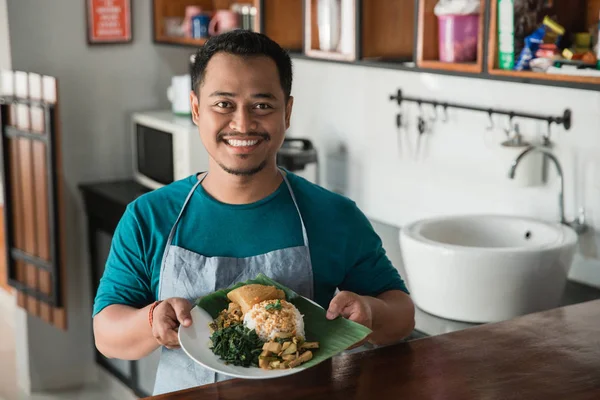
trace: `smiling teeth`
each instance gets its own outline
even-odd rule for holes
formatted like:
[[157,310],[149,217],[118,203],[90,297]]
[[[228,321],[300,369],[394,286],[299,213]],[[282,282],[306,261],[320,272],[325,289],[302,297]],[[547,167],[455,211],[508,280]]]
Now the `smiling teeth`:
[[246,147],[256,145],[258,142],[258,140],[228,140],[227,143],[232,146],[237,147]]

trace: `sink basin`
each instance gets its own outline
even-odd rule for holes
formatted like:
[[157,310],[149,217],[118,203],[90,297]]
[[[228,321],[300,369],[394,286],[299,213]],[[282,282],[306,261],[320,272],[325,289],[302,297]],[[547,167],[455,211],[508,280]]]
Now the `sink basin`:
[[407,280],[413,300],[418,307],[431,314],[450,319],[474,323],[496,322],[535,312],[558,307],[572,262],[578,238],[576,233],[567,226],[529,218],[497,215],[463,215],[432,218],[416,221],[401,229],[399,237]]

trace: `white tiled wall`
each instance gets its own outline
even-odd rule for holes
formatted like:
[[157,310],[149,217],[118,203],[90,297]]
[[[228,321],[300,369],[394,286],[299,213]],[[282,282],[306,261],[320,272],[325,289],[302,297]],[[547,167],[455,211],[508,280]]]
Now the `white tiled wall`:
[[[526,215],[558,221],[558,183],[553,165],[549,168],[550,179],[547,185],[538,179],[540,185],[521,187],[507,178],[510,161],[516,153],[506,155],[498,144],[507,138],[503,130],[509,118],[495,117],[496,129],[492,132],[485,130],[489,123],[488,114],[449,109],[448,123],[437,122],[421,142],[421,157],[415,160],[417,106],[406,103],[402,111],[410,126],[403,133],[403,153],[399,151],[395,117],[399,107],[388,98],[400,87],[405,95],[534,113],[560,115],[567,108],[572,109],[573,119],[570,131],[554,125],[551,131],[551,138],[565,174],[566,215],[571,220],[579,207],[584,207],[591,224],[600,228],[600,93],[589,91],[370,68],[305,60],[294,60],[294,109],[289,136],[308,137],[315,141],[321,152],[323,165],[327,160],[324,154],[341,141],[348,145],[350,158],[349,194],[369,217],[399,227],[415,219],[442,214],[471,213],[493,213]],[[600,286],[600,263],[593,256],[584,262],[578,259],[572,271],[571,278]],[[541,134],[547,130],[547,123],[514,118],[525,138],[534,143],[541,142]],[[424,106],[424,112],[433,115],[432,108]],[[527,172],[519,166],[517,176]]]

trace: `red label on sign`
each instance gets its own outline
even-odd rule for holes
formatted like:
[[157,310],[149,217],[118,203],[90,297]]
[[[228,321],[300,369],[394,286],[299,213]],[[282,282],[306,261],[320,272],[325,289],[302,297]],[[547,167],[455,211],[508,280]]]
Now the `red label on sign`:
[[88,0],[89,10],[91,42],[101,42],[106,41],[110,42],[121,41],[128,41],[131,37],[130,14],[130,0]]

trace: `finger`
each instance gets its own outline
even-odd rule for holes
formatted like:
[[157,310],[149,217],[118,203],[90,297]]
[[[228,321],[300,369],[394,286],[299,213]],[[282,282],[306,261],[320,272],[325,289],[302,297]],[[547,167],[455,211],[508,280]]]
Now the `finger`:
[[[164,314],[159,316],[155,320],[153,326],[153,335],[156,339],[161,345],[169,346],[173,344],[178,344],[176,329],[178,324],[173,318],[175,316],[171,315]],[[175,335],[175,338],[172,336]]]
[[175,330],[169,329],[171,330],[167,330],[162,338],[162,344],[171,349],[174,348],[178,348],[180,344],[179,341],[177,332]]
[[350,306],[354,301],[354,296],[349,292],[342,291],[337,294],[331,301],[327,311],[327,319],[334,319],[344,312],[346,308]]
[[190,311],[191,311],[192,306],[190,302],[184,299],[175,299],[171,304],[178,320],[180,324],[186,327],[190,326],[192,322]]
[[165,346],[169,348],[172,347],[179,346],[178,334],[176,330],[172,327],[165,325],[157,327],[155,336],[157,340],[160,344]]

